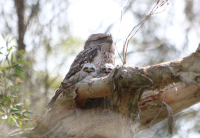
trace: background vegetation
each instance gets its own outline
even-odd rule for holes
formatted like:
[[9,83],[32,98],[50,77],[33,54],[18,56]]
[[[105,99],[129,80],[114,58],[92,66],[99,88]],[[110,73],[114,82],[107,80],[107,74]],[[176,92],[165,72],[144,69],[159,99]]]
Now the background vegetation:
[[[0,126],[2,129],[0,136],[3,137],[17,128],[23,129],[32,126],[41,116],[45,106],[52,96],[54,92],[59,86],[62,79],[67,72],[74,57],[83,48],[84,42],[88,35],[81,37],[74,32],[76,27],[68,16],[76,13],[70,12],[70,7],[75,7],[76,3],[83,2],[80,0],[74,1],[62,0],[0,0],[0,18],[1,22],[0,29],[2,36],[0,40],[0,89],[0,110],[1,122]],[[196,48],[200,37],[200,29],[199,25],[200,9],[199,10],[200,1],[196,0],[179,0],[175,1],[169,1],[170,4],[164,12],[151,17],[132,40],[128,50],[128,63],[135,64],[139,66],[144,66],[181,58]],[[110,8],[115,7],[112,5],[118,5],[122,7],[116,14],[120,17],[121,9],[125,7],[123,14],[122,24],[127,22],[126,16],[130,22],[134,22],[132,27],[145,18],[155,4],[157,0],[147,0],[143,1],[131,0],[127,1],[109,0],[108,2],[104,1],[104,5],[109,4]],[[174,137],[184,137],[199,136],[200,131],[198,125],[199,119],[198,105],[176,116],[175,130]],[[88,28],[88,34],[96,33],[100,32],[105,33],[111,33],[115,40],[118,34],[120,20],[112,20],[106,23],[107,17],[105,14],[105,18],[100,18],[101,22],[97,23],[96,28]],[[139,134],[138,137],[159,137],[167,136],[166,122],[164,121]],[[84,3],[89,6],[82,9],[76,9],[81,16],[80,10],[95,9],[90,6],[96,6],[90,0],[86,0]],[[122,49],[123,36],[118,38],[117,44],[120,54]],[[92,25],[87,18],[82,21]],[[121,63],[117,54],[117,64]],[[190,122],[190,128],[184,127]],[[177,36],[181,31],[181,38]],[[162,13],[166,15],[162,19]],[[194,122],[190,121],[193,117]],[[123,32],[123,24],[121,29]]]

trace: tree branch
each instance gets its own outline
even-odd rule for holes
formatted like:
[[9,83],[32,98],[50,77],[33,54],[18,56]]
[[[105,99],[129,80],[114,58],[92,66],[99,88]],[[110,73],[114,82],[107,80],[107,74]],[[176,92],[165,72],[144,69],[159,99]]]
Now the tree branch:
[[[134,134],[139,125],[138,131],[142,130],[148,127],[148,126],[160,109],[161,104],[166,90],[168,91],[165,97],[165,103],[172,108],[173,113],[177,113],[186,108],[200,101],[200,93],[198,84],[200,83],[200,44],[197,51],[189,56],[182,59],[170,62],[161,63],[156,65],[144,67],[137,67],[129,65],[117,66],[109,76],[102,78],[95,78],[89,77],[66,90],[63,91],[56,101],[54,107],[48,111],[45,117],[41,119],[40,123],[36,127],[30,134],[29,137],[41,136],[45,134],[49,134],[48,131],[52,129],[58,122],[62,124],[57,130],[51,133],[51,136],[64,135],[68,136],[72,135],[75,137],[86,136],[90,137],[94,136],[111,137],[131,137],[130,129]],[[104,97],[106,96],[110,96],[112,100],[110,107],[113,108],[112,113],[110,108],[106,109],[98,107],[92,107],[87,110],[83,106],[88,98],[95,98]],[[166,107],[163,107],[159,116],[155,121],[156,123],[167,118],[168,114]],[[140,116],[140,123],[138,123],[137,116],[138,112]],[[139,113],[139,109],[142,111]],[[45,130],[42,133],[41,130]]]

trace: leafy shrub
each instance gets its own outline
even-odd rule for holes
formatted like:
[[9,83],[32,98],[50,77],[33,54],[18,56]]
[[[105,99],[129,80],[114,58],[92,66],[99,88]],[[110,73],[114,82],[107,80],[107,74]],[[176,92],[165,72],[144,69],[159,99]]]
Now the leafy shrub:
[[[6,39],[4,35],[2,35],[3,38],[6,46],[2,46],[2,48],[0,44],[0,119],[3,123],[8,122],[8,124],[14,125],[20,128],[22,128],[26,125],[28,125],[29,117],[28,115],[32,113],[29,111],[29,107],[28,102],[23,95],[24,91],[22,86],[19,84],[24,81],[23,80],[23,68],[25,65],[29,65],[30,64],[22,60],[16,60],[14,56],[14,52],[13,52],[16,48],[16,46],[11,45],[11,43],[16,37],[11,38],[11,39],[7,38]],[[23,52],[19,52],[18,55],[23,58],[24,55]]]

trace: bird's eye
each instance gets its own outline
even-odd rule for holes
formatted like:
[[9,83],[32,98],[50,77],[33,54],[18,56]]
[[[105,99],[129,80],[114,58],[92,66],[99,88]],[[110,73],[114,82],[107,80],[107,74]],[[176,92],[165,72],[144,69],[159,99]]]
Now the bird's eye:
[[108,70],[112,70],[112,68],[108,68]]
[[83,71],[84,70],[87,70],[88,68],[89,67],[84,67]]
[[102,68],[102,70],[106,70],[106,68]]
[[93,68],[90,69],[93,71],[95,71],[95,69]]

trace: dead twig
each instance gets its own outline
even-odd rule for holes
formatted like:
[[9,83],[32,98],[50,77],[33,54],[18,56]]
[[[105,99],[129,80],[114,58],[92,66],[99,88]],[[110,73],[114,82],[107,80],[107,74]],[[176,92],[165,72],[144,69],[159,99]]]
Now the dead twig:
[[114,45],[121,60],[123,63],[123,60],[119,53],[116,45],[120,31],[121,27],[122,18],[123,16],[122,17],[124,10],[125,12],[126,6],[127,4],[128,6],[129,0],[127,2],[121,11],[120,22],[120,24],[118,34],[115,42]]
[[168,88],[167,89],[163,98],[163,99],[160,109],[158,113],[151,122],[149,126],[149,128],[152,126],[154,121],[156,120],[160,113],[163,106],[166,94],[167,94]]
[[[154,15],[155,14],[161,13],[161,12],[166,11],[164,10],[168,7],[166,6],[165,9],[160,12],[156,12],[156,11],[166,3],[167,3],[168,6],[168,3],[167,2],[168,0],[158,0],[156,4],[146,18],[142,20],[139,24],[132,28],[132,29],[126,38],[124,43],[123,46],[123,60],[122,58],[123,64],[126,64],[127,51],[128,47],[130,41],[144,24],[150,16]],[[137,28],[138,28],[135,32],[133,31]]]

